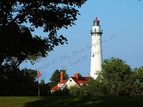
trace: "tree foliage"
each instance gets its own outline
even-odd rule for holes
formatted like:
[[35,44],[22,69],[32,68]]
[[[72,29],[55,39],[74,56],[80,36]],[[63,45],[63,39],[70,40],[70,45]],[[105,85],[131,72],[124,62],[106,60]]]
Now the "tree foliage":
[[[25,93],[25,95],[31,92],[32,95],[32,92],[29,90],[32,89],[26,90],[31,86],[26,86],[25,87],[25,83],[34,84],[33,78],[31,74],[29,73],[32,71],[26,70],[22,71],[19,69],[19,65],[25,60],[30,60],[33,64],[38,58],[47,56],[48,52],[52,51],[55,46],[62,45],[66,43],[68,41],[65,36],[56,34],[58,33],[56,32],[62,28],[68,28],[68,26],[71,26],[75,24],[74,21],[77,20],[77,15],[79,15],[79,11],[76,9],[81,7],[87,0],[32,0],[1,0],[0,3],[0,75],[0,81],[2,88],[0,88],[0,93],[2,94],[6,93],[9,95],[16,95],[15,92],[18,93],[18,92],[23,94]],[[32,33],[38,28],[42,28],[43,32],[47,32],[47,37],[41,37],[41,35],[32,35]],[[22,92],[24,89],[28,92],[24,93]],[[35,88],[34,87],[33,92],[34,92]],[[25,82],[24,84],[23,82],[24,80]],[[19,79],[21,78],[22,80]]]
[[[78,12],[77,7],[79,8],[87,1],[85,0],[33,0],[2,0],[0,2],[0,38],[1,36],[0,43],[0,63],[2,67],[3,63],[8,63],[14,58],[16,62],[16,68],[23,61],[27,59],[35,59],[39,57],[40,56],[45,57],[49,51],[53,50],[54,46],[59,46],[57,45],[62,44],[67,43],[67,39],[62,35],[58,36],[56,31],[62,28],[66,28],[73,25],[75,20],[77,20],[76,16],[79,15],[79,10]],[[46,38],[42,38],[36,35],[32,35],[32,32],[39,27],[43,28],[43,32],[48,32]],[[35,57],[30,57],[33,56]]]
[[44,96],[51,95],[50,90],[50,84],[48,83],[44,83],[46,82],[42,79],[40,83],[40,96]]
[[106,88],[109,92],[109,94],[118,95],[124,95],[125,93],[129,93],[127,92],[126,92],[129,87],[127,86],[132,84],[129,83],[131,83],[130,79],[132,72],[132,71],[131,67],[127,64],[126,63],[126,62],[118,58],[113,58],[113,57],[110,59],[105,59],[102,66],[103,70],[102,71],[103,80],[107,87]]
[[80,94],[80,88],[77,86],[72,86],[71,88],[70,86],[69,93],[70,95],[75,96],[79,96]]
[[134,68],[132,78],[133,83],[132,86],[132,90],[131,95],[135,96],[140,95],[142,95],[143,91],[143,66],[142,66],[138,68]]
[[0,72],[0,81],[1,79],[0,84],[1,84],[0,88],[1,86],[0,91],[0,95],[8,95],[13,96],[32,95],[37,95],[37,80],[36,82],[37,73],[36,71],[29,69],[24,69],[20,70],[18,69],[14,69],[16,70],[6,71],[4,70]]

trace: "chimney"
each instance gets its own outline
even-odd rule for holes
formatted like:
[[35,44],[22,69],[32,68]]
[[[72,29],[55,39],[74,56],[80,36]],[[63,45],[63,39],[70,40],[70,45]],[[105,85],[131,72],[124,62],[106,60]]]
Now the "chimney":
[[78,80],[78,73],[74,73],[74,78],[75,76]]
[[64,81],[63,80],[63,72],[61,70],[60,75],[60,82]]

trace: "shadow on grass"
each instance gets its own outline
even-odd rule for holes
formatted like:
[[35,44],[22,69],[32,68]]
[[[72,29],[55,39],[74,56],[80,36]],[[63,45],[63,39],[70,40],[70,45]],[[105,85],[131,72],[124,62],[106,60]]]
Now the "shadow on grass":
[[108,96],[104,97],[90,96],[75,97],[71,96],[51,96],[47,97],[39,97],[38,100],[32,102],[26,103],[24,107],[82,107],[80,106],[85,107],[143,107],[143,98],[139,97],[138,98],[132,97],[114,97]]

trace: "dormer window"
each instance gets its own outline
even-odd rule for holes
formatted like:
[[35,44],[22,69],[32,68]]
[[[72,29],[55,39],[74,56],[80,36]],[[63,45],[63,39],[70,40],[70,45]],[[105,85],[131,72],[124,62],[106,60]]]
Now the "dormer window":
[[62,87],[64,85],[62,84],[58,84],[58,87]]

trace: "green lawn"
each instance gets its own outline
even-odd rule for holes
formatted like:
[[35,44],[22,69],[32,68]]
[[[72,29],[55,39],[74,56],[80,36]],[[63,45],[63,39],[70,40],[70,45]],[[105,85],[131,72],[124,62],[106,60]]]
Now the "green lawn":
[[143,97],[113,97],[109,96],[104,97],[90,96],[79,97],[63,96],[49,96],[47,97],[0,97],[0,107],[143,107]]

